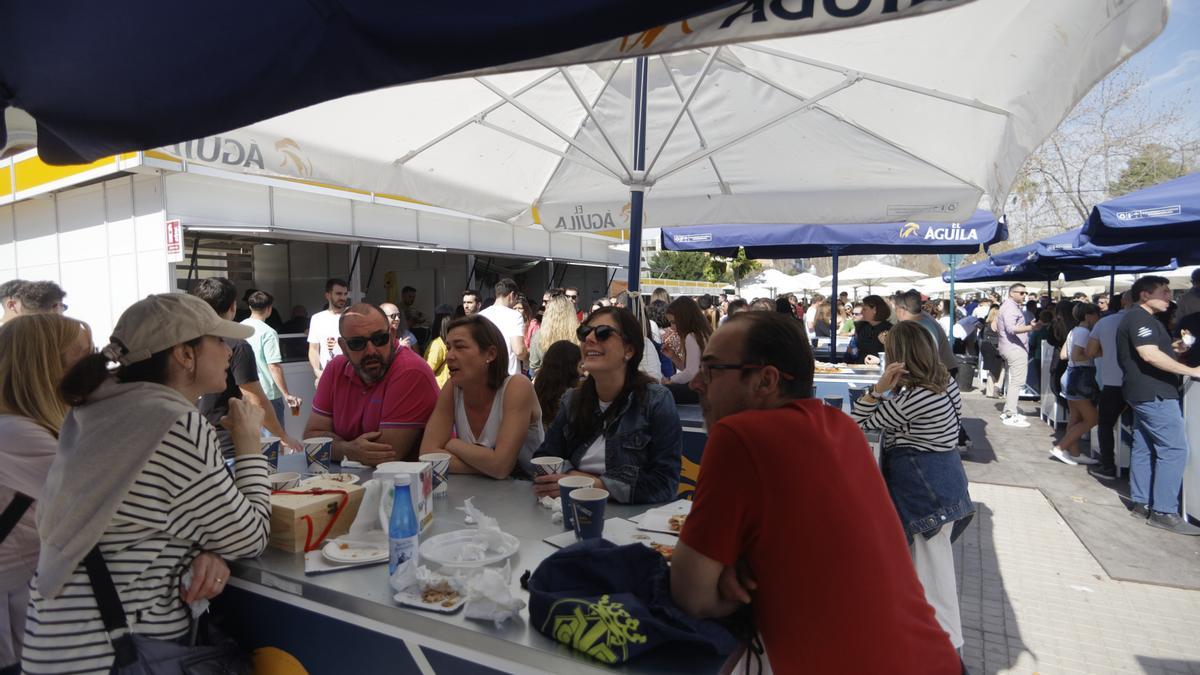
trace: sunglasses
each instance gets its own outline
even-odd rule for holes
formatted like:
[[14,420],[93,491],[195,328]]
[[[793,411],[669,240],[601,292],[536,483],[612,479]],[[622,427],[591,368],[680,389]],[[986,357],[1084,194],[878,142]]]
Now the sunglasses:
[[618,334],[618,329],[611,326],[605,325],[591,326],[593,325],[582,325],[577,328],[576,334],[578,339],[581,343],[585,341],[588,335],[594,332],[595,338],[599,343],[607,340],[615,334]]
[[344,338],[346,347],[352,351],[361,351],[366,348],[368,341],[376,347],[383,347],[390,341],[390,333],[383,331],[378,331],[368,337],[356,336],[357,337]]

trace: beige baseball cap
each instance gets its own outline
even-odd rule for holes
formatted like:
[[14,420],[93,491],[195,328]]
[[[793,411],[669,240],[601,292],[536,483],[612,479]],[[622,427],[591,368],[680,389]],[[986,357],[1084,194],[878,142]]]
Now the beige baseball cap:
[[202,299],[182,292],[151,295],[127,308],[119,318],[108,345],[101,351],[112,361],[127,365],[148,359],[155,353],[205,335],[236,339],[247,339],[253,335],[254,329],[236,322],[224,320]]

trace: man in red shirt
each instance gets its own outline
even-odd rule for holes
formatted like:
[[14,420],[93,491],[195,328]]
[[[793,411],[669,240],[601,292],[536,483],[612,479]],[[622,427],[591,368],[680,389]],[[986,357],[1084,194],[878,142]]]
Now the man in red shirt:
[[692,508],[674,552],[671,571],[672,597],[681,608],[696,616],[726,616],[749,601],[773,671],[779,673],[962,673],[961,662],[947,634],[941,629],[917,579],[899,519],[863,433],[847,415],[810,397],[815,367],[799,320],[778,313],[744,312],[731,317],[710,339],[692,388],[697,391],[709,433]]
[[439,391],[432,371],[424,359],[410,349],[397,345],[395,332],[383,311],[375,305],[361,303],[343,312],[339,324],[342,355],[337,356],[325,367],[312,402],[312,413],[304,433],[304,437],[324,436],[333,437],[332,456],[335,461],[349,459],[373,466],[386,461],[412,459],[418,450],[425,426],[435,406]]

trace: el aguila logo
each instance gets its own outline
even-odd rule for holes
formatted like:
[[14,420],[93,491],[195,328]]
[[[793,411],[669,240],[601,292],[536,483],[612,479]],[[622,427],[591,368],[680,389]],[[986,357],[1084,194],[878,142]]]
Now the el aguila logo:
[[972,228],[963,228],[958,222],[946,225],[926,225],[923,237],[921,233],[921,226],[914,222],[909,222],[901,227],[899,235],[900,239],[915,238],[927,240],[952,241],[978,241],[979,237],[978,232]]

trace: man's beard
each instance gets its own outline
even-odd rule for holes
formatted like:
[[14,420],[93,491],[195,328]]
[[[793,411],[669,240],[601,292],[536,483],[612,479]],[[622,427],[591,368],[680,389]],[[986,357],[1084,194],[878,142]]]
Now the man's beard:
[[[375,356],[366,356],[358,364],[352,364],[356,373],[364,384],[370,385],[382,380],[390,369],[390,366],[395,356],[395,351],[385,359]],[[363,366],[368,362],[373,363],[378,362],[382,366],[377,376],[368,375]]]

